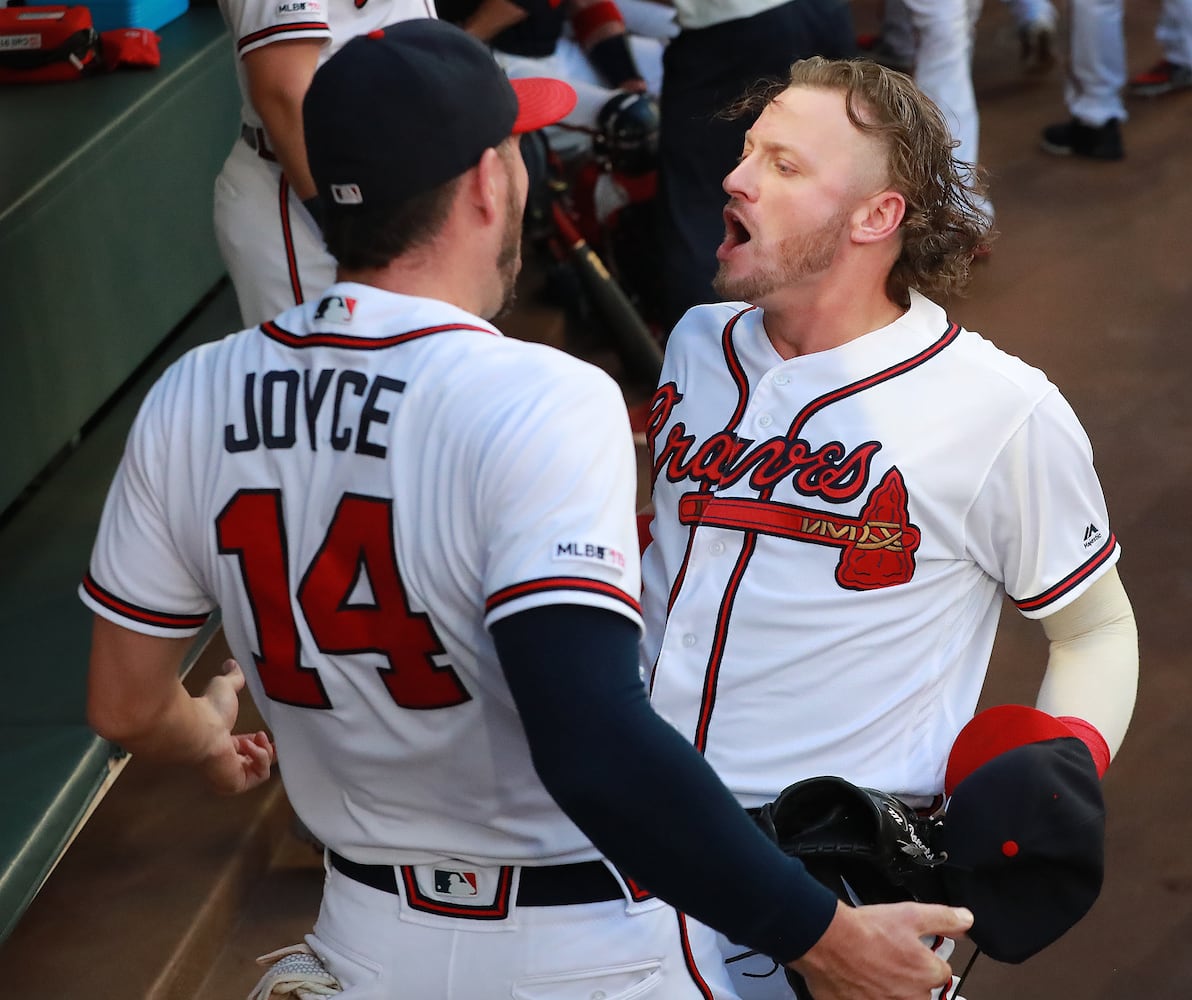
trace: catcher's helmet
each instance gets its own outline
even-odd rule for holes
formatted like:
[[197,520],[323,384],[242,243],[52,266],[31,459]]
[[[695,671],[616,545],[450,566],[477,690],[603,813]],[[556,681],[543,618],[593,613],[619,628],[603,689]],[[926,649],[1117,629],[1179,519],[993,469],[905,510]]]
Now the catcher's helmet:
[[657,102],[649,95],[625,92],[617,94],[604,105],[598,114],[593,144],[596,157],[607,169],[633,176],[645,174],[656,168],[658,147],[659,113]]

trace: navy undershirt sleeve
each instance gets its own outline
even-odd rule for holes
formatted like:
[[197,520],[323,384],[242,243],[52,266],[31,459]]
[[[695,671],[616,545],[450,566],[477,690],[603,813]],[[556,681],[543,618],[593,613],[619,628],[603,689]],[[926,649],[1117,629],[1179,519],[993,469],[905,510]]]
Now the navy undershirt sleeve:
[[802,955],[821,937],[835,913],[836,897],[808,874],[801,862],[787,857],[759,830],[692,745],[651,709],[637,666],[637,627],[615,612],[574,605],[552,605],[515,614],[494,624],[491,629],[502,667],[523,722],[535,767],[544,785],[563,810],[618,869],[678,909],[724,933],[730,940],[786,963]]

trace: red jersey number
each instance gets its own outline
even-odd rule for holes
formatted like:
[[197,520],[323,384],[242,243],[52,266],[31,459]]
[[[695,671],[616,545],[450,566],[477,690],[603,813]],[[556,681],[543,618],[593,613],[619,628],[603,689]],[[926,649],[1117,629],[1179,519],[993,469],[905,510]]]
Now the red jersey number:
[[[243,490],[237,493],[215,520],[220,553],[237,555],[261,649],[253,655],[265,693],[273,700],[302,707],[327,708],[333,707],[316,669],[300,664],[301,643],[294,610],[296,602],[320,651],[327,654],[378,653],[387,661],[377,672],[393,701],[403,708],[420,710],[448,707],[471,699],[454,670],[433,661],[445,651],[426,614],[411,611],[395,558],[391,501],[351,494],[343,495],[322,544],[303,576],[294,602],[289,592],[289,558],[279,490]],[[350,604],[358,586],[372,598]]]

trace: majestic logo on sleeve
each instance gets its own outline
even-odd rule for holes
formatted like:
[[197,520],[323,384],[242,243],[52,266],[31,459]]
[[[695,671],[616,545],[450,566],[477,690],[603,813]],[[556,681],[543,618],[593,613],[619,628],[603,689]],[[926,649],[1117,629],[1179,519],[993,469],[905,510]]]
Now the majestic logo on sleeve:
[[[788,477],[797,493],[836,505],[857,498],[869,483],[873,458],[882,446],[871,441],[850,449],[834,441],[815,448],[798,436],[777,436],[755,444],[728,430],[717,432],[698,444],[682,422],[675,422],[660,445],[656,439],[681,397],[669,384],[656,393],[646,432],[655,456],[655,476],[665,474],[670,482],[692,481],[704,488],[681,496],[677,513],[681,524],[724,527],[837,548],[841,551],[834,575],[841,588],[863,591],[907,583],[913,576],[921,532],[910,520],[906,485],[898,468],[891,467],[869,494],[857,517],[768,499],[773,487]],[[710,490],[735,483],[747,477],[749,485],[765,494],[759,498],[720,496]]]

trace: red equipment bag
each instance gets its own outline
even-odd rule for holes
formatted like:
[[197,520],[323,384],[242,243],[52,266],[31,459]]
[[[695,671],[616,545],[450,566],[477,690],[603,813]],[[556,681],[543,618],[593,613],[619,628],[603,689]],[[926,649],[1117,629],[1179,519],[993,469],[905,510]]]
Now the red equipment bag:
[[102,69],[100,39],[94,27],[90,10],[84,6],[46,6],[42,7],[0,7],[0,83],[23,83],[73,80]]

